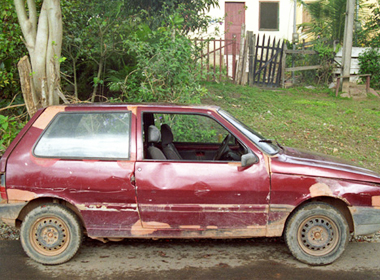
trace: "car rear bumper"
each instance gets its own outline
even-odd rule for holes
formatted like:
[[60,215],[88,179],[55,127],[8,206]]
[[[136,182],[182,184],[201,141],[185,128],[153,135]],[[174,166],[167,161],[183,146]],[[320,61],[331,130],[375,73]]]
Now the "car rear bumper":
[[5,223],[11,226],[15,227],[16,225],[16,220],[19,215],[19,214],[22,209],[27,203],[28,202],[12,203],[13,204],[4,203],[7,201],[1,201],[0,206],[0,220]]
[[378,209],[371,207],[353,207],[349,209],[351,211],[354,223],[354,227],[355,229],[354,234],[355,236],[362,235],[366,235],[373,234],[379,231],[380,231],[380,209]]

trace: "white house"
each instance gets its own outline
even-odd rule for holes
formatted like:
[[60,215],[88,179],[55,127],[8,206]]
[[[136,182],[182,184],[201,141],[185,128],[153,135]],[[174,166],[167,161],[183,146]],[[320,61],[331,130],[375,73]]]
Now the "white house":
[[[292,40],[294,24],[302,23],[302,7],[297,7],[296,17],[297,21],[294,23],[294,0],[250,0],[246,1],[228,0],[230,1],[219,0],[219,8],[212,8],[209,13],[211,17],[216,19],[207,31],[208,35],[229,39],[236,38],[239,43],[240,40],[241,26],[243,22],[246,26],[246,30],[250,30],[259,35],[262,34],[280,39],[285,39]],[[215,31],[215,27],[219,33]]]

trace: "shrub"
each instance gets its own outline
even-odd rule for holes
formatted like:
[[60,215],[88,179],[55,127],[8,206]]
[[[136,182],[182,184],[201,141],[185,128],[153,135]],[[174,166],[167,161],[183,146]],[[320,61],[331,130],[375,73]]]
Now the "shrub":
[[0,115],[0,136],[1,134],[0,143],[0,155],[2,155],[6,149],[13,140],[24,126],[26,122],[27,121],[20,121],[17,117],[13,116],[12,117],[8,116]]
[[118,89],[122,90],[124,96],[127,101],[141,102],[158,101],[186,103],[200,103],[200,98],[208,91],[200,85],[200,79],[199,68],[196,67],[193,44],[187,36],[181,33],[182,25],[184,20],[179,14],[175,14],[168,17],[166,22],[156,30],[151,30],[148,25],[142,23],[137,31],[129,38],[124,42],[130,56],[134,58],[134,67],[125,70],[130,70],[126,77],[121,78],[114,76],[110,85],[110,89]]
[[370,85],[373,88],[380,89],[380,52],[378,49],[370,48],[358,56],[360,69],[359,72],[361,74],[371,74],[371,78]]

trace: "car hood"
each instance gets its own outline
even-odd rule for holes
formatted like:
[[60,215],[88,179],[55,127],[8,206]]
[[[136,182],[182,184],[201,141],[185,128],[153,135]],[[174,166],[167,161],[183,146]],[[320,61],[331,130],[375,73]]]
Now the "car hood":
[[317,177],[322,177],[344,179],[371,182],[380,184],[380,175],[372,171],[352,164],[338,158],[302,150],[288,147],[284,147],[277,155],[278,156],[272,158],[271,171],[274,173],[295,174],[300,175],[307,175]]

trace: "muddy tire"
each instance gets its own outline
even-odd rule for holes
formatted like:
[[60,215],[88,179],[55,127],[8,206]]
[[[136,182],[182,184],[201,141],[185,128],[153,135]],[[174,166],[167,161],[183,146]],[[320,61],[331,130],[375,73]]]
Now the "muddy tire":
[[347,222],[341,212],[328,204],[322,203],[310,203],[301,207],[294,212],[286,224],[285,233],[285,240],[288,247],[295,258],[304,263],[312,265],[325,265],[333,262],[340,257],[346,247],[349,240],[349,230]]
[[44,264],[61,264],[71,259],[77,252],[81,244],[82,238],[82,227],[77,217],[73,211],[59,204],[44,204],[34,209],[28,213],[23,222],[21,227],[20,236],[23,249],[29,257],[38,262]]

